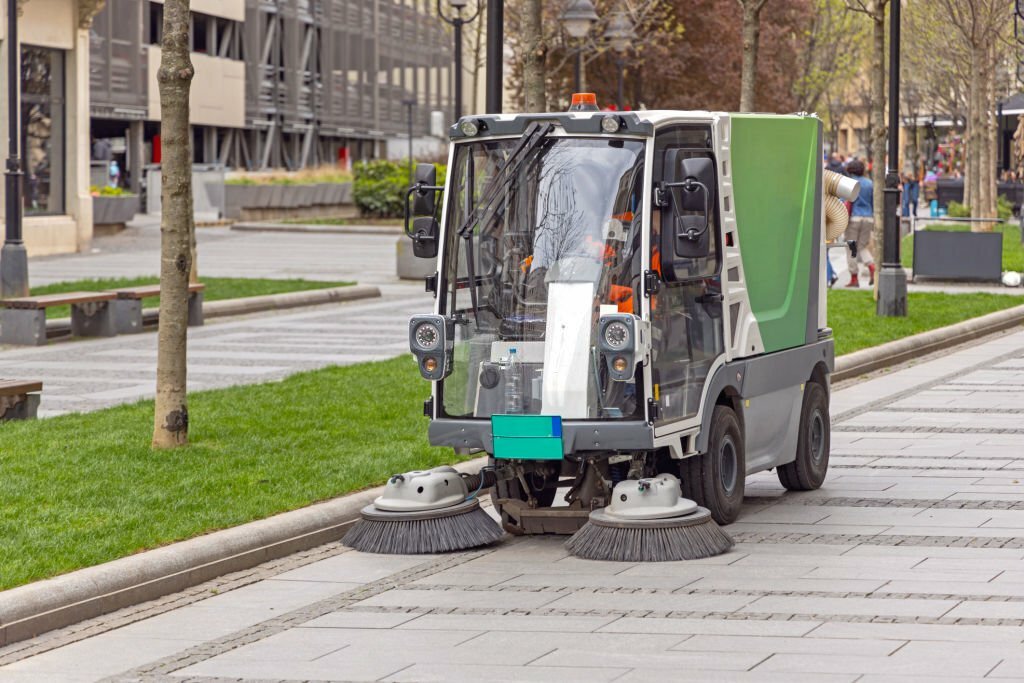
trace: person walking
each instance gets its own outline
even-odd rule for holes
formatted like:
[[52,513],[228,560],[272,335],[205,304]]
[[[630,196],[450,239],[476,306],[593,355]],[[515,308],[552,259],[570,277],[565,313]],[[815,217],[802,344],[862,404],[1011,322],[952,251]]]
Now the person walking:
[[913,169],[908,169],[903,175],[902,181],[903,185],[902,200],[902,217],[917,216],[920,187],[920,183],[917,174]]
[[848,261],[851,278],[846,287],[859,288],[859,263],[866,266],[870,274],[870,284],[874,285],[875,264],[869,249],[874,225],[873,212],[873,182],[865,176],[865,165],[860,159],[852,159],[847,166],[847,172],[860,186],[859,195],[852,205],[850,223],[845,236],[846,241],[855,243],[855,248],[848,252]]

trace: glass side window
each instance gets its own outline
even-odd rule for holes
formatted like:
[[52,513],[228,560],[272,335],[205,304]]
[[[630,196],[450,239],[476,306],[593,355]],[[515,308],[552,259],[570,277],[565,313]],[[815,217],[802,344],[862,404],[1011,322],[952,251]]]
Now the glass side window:
[[26,215],[59,214],[64,212],[64,179],[65,175],[64,154],[65,136],[64,51],[24,45],[21,52],[21,116],[22,146],[25,172],[24,187],[24,208]]
[[452,374],[441,384],[444,412],[451,417],[487,417],[496,413],[552,414],[570,419],[639,417],[636,383],[611,381],[596,347],[596,326],[601,313],[634,311],[639,294],[644,141],[534,136],[533,137],[459,145],[448,181],[450,189],[445,245],[444,312],[455,321],[456,339]]
[[[683,281],[662,284],[658,292],[651,296],[652,349],[652,393],[660,408],[657,426],[696,416],[699,409],[702,389],[710,369],[717,358],[724,353],[722,318],[721,253],[719,216],[716,205],[708,218],[712,243],[707,258],[695,258],[685,266],[686,277]],[[665,151],[669,149],[683,149],[686,156],[714,158],[709,126],[681,126],[656,133],[655,145],[654,184],[661,182]],[[651,229],[651,268],[660,274],[660,235],[670,210],[654,207],[652,202]]]

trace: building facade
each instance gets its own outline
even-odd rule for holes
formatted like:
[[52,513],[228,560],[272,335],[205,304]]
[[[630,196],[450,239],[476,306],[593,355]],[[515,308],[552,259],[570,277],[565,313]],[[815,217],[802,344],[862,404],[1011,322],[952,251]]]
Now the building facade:
[[[41,255],[87,249],[92,239],[92,201],[89,190],[89,87],[89,26],[103,0],[19,0],[17,20],[20,58],[19,116],[21,133],[20,156],[24,173],[23,212],[23,239],[30,255]],[[0,113],[0,137],[5,158],[8,144],[7,59],[10,22],[5,5],[0,11],[0,91],[4,95]],[[0,186],[0,202],[7,201]]]
[[[428,0],[192,0],[192,59],[196,70],[191,90],[194,161],[239,169],[300,168],[384,155],[386,141],[406,136],[411,101],[414,137],[429,137],[431,112],[440,110],[449,119],[453,110],[451,39]],[[159,128],[160,106],[155,74],[159,65],[162,0],[110,0],[94,21],[90,35],[91,131],[93,138],[112,141],[111,155],[126,172],[126,182],[137,189],[143,168],[160,160]],[[104,163],[93,166],[102,174]]]

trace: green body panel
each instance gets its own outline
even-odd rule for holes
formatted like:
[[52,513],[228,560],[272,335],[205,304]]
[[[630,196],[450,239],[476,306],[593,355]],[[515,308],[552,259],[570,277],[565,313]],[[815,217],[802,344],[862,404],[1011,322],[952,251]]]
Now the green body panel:
[[815,118],[734,114],[731,118],[731,156],[735,207],[742,260],[751,308],[758,323],[765,353],[807,344],[808,321],[817,315],[817,290],[812,288],[815,281],[816,240],[820,240],[820,204],[821,181],[820,121]]
[[562,460],[563,455],[562,426],[560,417],[536,415],[499,415],[491,416],[494,458],[505,459]]

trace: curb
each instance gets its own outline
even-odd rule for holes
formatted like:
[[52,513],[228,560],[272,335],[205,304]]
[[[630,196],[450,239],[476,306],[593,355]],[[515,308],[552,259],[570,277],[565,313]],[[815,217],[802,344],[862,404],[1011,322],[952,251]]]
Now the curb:
[[[223,300],[203,303],[203,319],[208,319],[287,309],[381,297],[381,293],[378,287],[362,285],[327,288]],[[70,334],[70,318],[59,318],[46,321],[47,339]],[[158,308],[148,308],[143,311],[143,326],[154,325],[158,322]]]
[[927,354],[957,345],[1023,324],[1024,320],[1024,305],[1005,309],[957,323],[837,357],[832,377],[834,382],[850,379],[869,372],[917,358]]
[[[382,486],[313,505],[98,565],[0,592],[0,646],[176,592],[230,572],[249,568],[264,562],[339,539],[358,516],[358,511],[380,493]],[[832,379],[841,381],[1016,326],[1024,323],[1023,305],[838,357]],[[472,472],[487,462],[483,457],[455,465],[461,471]],[[253,312],[243,304],[230,307],[239,312]],[[294,297],[290,294],[251,299]]]
[[347,225],[328,225],[261,222],[239,222],[231,225],[230,229],[234,231],[251,232],[309,233],[316,234],[400,235],[405,233],[402,226]]
[[[176,592],[228,573],[245,569],[297,552],[340,539],[357,518],[359,510],[381,494],[383,487],[377,487],[238,526],[218,531],[88,568],[0,592],[0,647],[116,610]],[[461,472],[474,472],[487,463],[484,457],[454,465]]]

